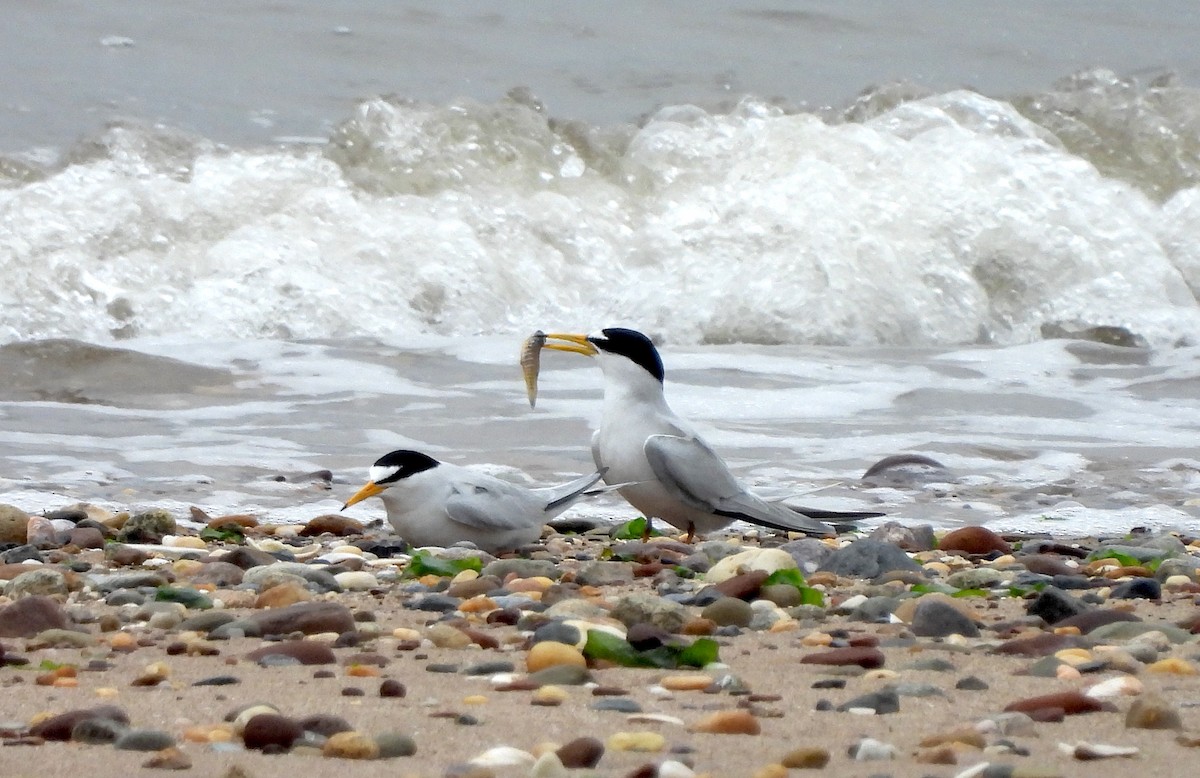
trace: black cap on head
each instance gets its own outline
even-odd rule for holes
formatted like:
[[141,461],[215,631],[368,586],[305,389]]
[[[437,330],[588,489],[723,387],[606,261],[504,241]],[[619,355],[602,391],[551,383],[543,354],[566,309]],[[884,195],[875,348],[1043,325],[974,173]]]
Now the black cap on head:
[[602,330],[602,337],[593,337],[588,340],[599,350],[624,356],[642,367],[661,383],[664,379],[664,367],[660,356],[652,341],[644,334],[635,330],[624,328],[606,328]]
[[374,463],[374,467],[380,468],[395,469],[396,472],[375,482],[381,484],[394,483],[413,474],[434,468],[440,463],[436,460],[423,453],[409,450],[397,450],[389,453],[380,458]]

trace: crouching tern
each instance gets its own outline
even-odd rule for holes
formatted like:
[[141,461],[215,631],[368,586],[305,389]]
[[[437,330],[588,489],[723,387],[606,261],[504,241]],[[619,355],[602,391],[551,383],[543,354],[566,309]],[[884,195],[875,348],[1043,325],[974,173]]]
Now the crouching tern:
[[844,512],[806,508],[768,501],[743,488],[720,457],[687,422],[672,411],[664,396],[664,366],[656,347],[646,335],[631,329],[607,328],[596,334],[538,333],[543,348],[597,357],[605,381],[601,422],[591,441],[594,463],[604,472],[604,479],[649,520],[660,519],[686,532],[689,542],[697,533],[706,534],[739,520],[783,531],[797,531],[824,536],[836,534],[822,519],[849,521],[885,515],[877,512]]
[[442,462],[422,453],[409,450],[397,450],[380,457],[369,470],[367,483],[343,504],[343,509],[371,497],[380,496],[389,521],[400,536],[414,546],[449,546],[461,541],[469,541],[489,553],[516,548],[538,540],[544,524],[584,497],[608,491],[605,487],[591,489],[604,475],[603,469],[561,485],[541,488],[527,488],[468,468]]

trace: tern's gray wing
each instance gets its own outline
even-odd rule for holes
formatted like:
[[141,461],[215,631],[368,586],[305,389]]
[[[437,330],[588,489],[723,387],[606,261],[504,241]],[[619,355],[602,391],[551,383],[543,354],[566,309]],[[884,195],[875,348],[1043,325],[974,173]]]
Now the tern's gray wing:
[[767,503],[747,491],[739,484],[718,454],[696,436],[652,435],[645,442],[644,451],[653,471],[663,487],[675,497],[691,507],[731,519],[736,519],[785,531],[791,530],[828,535],[834,534],[827,525],[794,512]]
[[480,479],[457,483],[445,503],[446,514],[453,521],[476,528],[491,530],[507,530],[523,528],[544,520],[542,513],[544,503],[529,490],[495,479]]

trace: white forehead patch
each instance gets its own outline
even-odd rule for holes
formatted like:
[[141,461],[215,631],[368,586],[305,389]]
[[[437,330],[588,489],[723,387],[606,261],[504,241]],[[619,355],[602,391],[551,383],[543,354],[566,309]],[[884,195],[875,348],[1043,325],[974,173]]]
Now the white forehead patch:
[[378,483],[392,477],[394,477],[400,468],[393,466],[372,466],[368,472],[368,478],[371,482]]

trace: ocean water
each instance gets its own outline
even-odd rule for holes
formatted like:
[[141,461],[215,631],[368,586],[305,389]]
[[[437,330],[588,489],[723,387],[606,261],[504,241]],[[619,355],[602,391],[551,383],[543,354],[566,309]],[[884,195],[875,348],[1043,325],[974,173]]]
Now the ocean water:
[[[271,521],[298,521],[340,507],[377,456],[403,446],[539,483],[589,470],[588,439],[598,411],[599,371],[583,359],[547,355],[538,409],[527,408],[515,354],[528,331],[633,326],[663,346],[672,405],[698,423],[749,484],[795,491],[821,507],[880,508],[899,520],[1071,532],[1195,526],[1200,518],[1200,302],[1200,22],[1184,3],[922,4],[829,4],[620,3],[588,10],[555,3],[212,3],[196,11],[140,0],[115,6],[78,2],[7,7],[0,62],[13,77],[0,87],[0,500],[36,510],[79,502],[258,512]],[[936,458],[947,472],[913,483],[860,482],[874,461],[905,452]],[[628,519],[629,508],[611,497],[577,509],[584,514]],[[361,519],[382,515],[378,504],[351,508]]]

